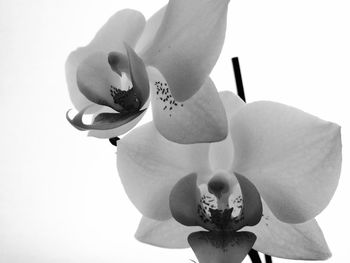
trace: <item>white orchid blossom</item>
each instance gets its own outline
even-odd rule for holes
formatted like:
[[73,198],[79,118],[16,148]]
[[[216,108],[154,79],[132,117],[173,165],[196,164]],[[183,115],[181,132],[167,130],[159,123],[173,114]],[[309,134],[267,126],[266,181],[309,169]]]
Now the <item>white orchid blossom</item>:
[[[330,252],[321,230],[314,218],[328,205],[337,187],[341,166],[341,144],[340,127],[333,123],[322,120],[292,107],[272,102],[257,102],[246,104],[231,92],[222,92],[220,96],[225,107],[229,125],[229,133],[226,139],[220,142],[183,145],[169,141],[159,133],[153,121],[135,129],[123,138],[118,146],[117,159],[118,172],[126,192],[133,203],[143,215],[135,237],[140,241],[161,247],[178,248],[192,247],[201,263],[206,262],[241,262],[251,247],[271,256],[293,259],[319,260],[330,257]],[[197,232],[206,229],[210,232]],[[203,131],[197,130],[198,136]],[[238,231],[243,227],[244,232]],[[227,261],[228,254],[231,261]]]
[[[185,143],[219,141],[227,136],[227,123],[225,112],[213,83],[208,77],[221,51],[225,36],[228,0],[217,1],[207,0],[170,0],[168,4],[146,22],[142,14],[133,10],[123,10],[115,14],[98,32],[93,40],[86,46],[73,51],[69,56],[66,63],[66,77],[71,99],[78,113],[74,118],[67,117],[73,126],[81,130],[90,130],[89,135],[102,138],[111,138],[125,133],[135,126],[144,114],[148,106],[149,93],[153,104],[154,121],[159,132],[169,140]],[[92,124],[84,124],[83,119],[85,113],[94,114]],[[210,103],[202,103],[207,99],[204,95],[211,97]],[[199,111],[194,109],[193,105],[202,105]],[[199,137],[195,131],[199,129],[203,131]]]

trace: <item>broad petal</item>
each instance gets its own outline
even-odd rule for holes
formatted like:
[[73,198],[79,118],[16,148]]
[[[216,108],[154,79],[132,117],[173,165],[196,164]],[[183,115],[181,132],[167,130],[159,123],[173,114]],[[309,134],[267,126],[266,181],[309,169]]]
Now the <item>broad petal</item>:
[[200,180],[206,180],[210,170],[208,163],[208,145],[204,144],[190,145],[183,145],[171,142],[167,140],[159,134],[152,122],[133,130],[120,141],[118,142],[117,163],[118,171],[124,187],[130,199],[142,214],[150,218],[161,220],[165,220],[171,217],[169,206],[169,199],[170,191],[178,180],[187,174],[194,172],[198,174]]
[[172,218],[164,221],[159,221],[147,218],[148,217],[142,217],[135,236],[137,240],[144,243],[159,247],[168,248],[188,248],[189,246],[187,239],[188,235],[194,232],[202,230],[202,228],[198,227],[190,227],[182,225]]
[[153,41],[153,43],[143,56],[147,64],[152,65],[160,70],[167,81],[175,99],[180,102],[185,101],[197,92],[206,80],[216,62],[221,51],[225,35],[226,27],[227,9],[229,0],[214,1],[210,0],[170,0],[161,25]]
[[65,64],[66,79],[71,100],[77,110],[79,111],[92,103],[82,95],[77,86],[76,74],[77,68],[83,60],[93,53],[100,52],[108,53],[112,51],[118,51],[122,52],[124,49],[124,42],[128,43],[129,45],[133,47],[144,29],[145,24],[145,20],[143,16],[140,12],[133,10],[121,10],[111,17],[96,35],[89,45],[78,49],[70,53]]
[[169,140],[179,143],[184,144],[221,141],[227,136],[228,128],[226,113],[214,84],[210,79],[207,79],[201,89],[192,97],[188,100],[182,103],[177,101],[173,98],[166,81],[156,68],[148,68],[151,85],[151,93],[152,107],[155,125],[161,134]]
[[[225,140],[218,142],[210,144],[209,159],[212,170],[224,170],[233,172],[232,167],[233,162],[234,158],[234,151],[232,139],[229,132]],[[229,91],[224,91],[219,93],[222,102],[224,106],[227,118],[229,123],[234,114],[242,107],[245,105],[245,102],[241,100],[238,96],[233,93]]]
[[249,232],[206,232],[197,232],[193,233],[188,237],[188,241],[196,256],[200,263],[241,263],[244,259],[252,247],[256,239],[256,237],[253,233]]
[[329,249],[323,234],[315,219],[313,219],[305,223],[299,224],[289,224],[279,221],[273,214],[264,201],[263,204],[263,216],[260,223],[253,227],[244,228],[244,230],[250,231],[256,234],[257,238],[253,248],[265,254],[277,257],[298,260],[324,260],[330,257],[331,253]]
[[96,34],[92,41],[89,44],[94,50],[103,51],[107,53],[115,51],[118,52],[124,52],[124,43],[125,43],[134,48],[143,31],[145,27],[146,21],[142,13],[138,11],[130,9],[124,9],[116,13],[111,17],[109,19]]
[[232,119],[231,125],[235,154],[233,170],[246,176],[255,184],[261,195],[277,218],[287,223],[301,223],[313,218],[325,208],[333,196],[338,183],[341,165],[341,144],[340,127],[336,124],[324,121],[292,107],[272,102],[258,102],[245,105]]

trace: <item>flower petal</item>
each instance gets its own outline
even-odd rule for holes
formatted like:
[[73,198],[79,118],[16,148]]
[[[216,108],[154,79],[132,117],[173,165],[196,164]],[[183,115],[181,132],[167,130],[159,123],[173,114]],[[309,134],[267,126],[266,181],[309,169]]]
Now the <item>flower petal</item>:
[[209,78],[199,91],[192,97],[188,100],[182,103],[177,101],[173,98],[166,81],[157,69],[153,68],[148,68],[149,76],[151,84],[151,91],[152,107],[155,125],[161,134],[169,140],[179,143],[185,144],[205,142],[210,142],[221,141],[227,136],[228,128],[226,113],[214,84]]
[[[102,130],[89,130],[88,135],[88,136],[105,139],[106,138],[111,138],[122,135],[126,133],[137,125],[138,122],[142,119],[146,112],[146,110],[145,110],[140,112],[142,113],[135,118],[131,120],[119,127],[114,129]],[[102,109],[97,112],[93,115],[93,119],[98,115],[101,113],[106,113],[108,112],[115,113],[115,111],[108,107],[103,107]],[[146,103],[145,108],[146,109],[148,108],[149,103],[150,102]]]
[[176,100],[181,102],[186,100],[196,93],[206,80],[216,62],[221,51],[225,35],[226,27],[227,9],[229,0],[214,1],[210,0],[170,0],[161,25],[152,44],[142,57],[145,58],[146,64],[149,64],[159,69],[167,81],[173,95]]
[[231,120],[232,137],[235,151],[235,157],[233,170],[246,176],[253,182],[268,205],[277,218],[287,223],[301,223],[313,218],[325,208],[333,196],[338,183],[341,165],[341,144],[340,127],[336,124],[324,121],[292,107],[272,102],[258,102],[245,105]]
[[166,5],[158,11],[147,20],[146,25],[144,29],[142,34],[137,42],[135,49],[137,53],[141,54],[145,52],[146,49],[150,48],[150,47],[153,43],[153,39],[154,39],[159,29],[164,17],[167,7],[167,5]]
[[322,232],[315,219],[313,219],[305,223],[299,224],[289,224],[279,221],[273,214],[264,201],[263,203],[263,216],[260,223],[253,227],[244,228],[244,230],[250,231],[256,234],[257,239],[253,247],[254,249],[266,254],[276,257],[298,260],[324,260],[330,257],[331,253],[326,242]]
[[111,17],[96,35],[89,45],[85,47],[79,48],[68,55],[65,67],[66,75],[66,79],[71,100],[75,107],[79,111],[92,103],[82,95],[77,86],[76,74],[77,68],[83,60],[93,53],[98,52],[103,52],[108,53],[112,51],[124,51],[124,42],[128,43],[129,45],[133,47],[144,29],[145,24],[145,20],[142,14],[136,10],[121,10]]
[[142,60],[135,52],[131,47],[126,44],[125,46],[127,51],[128,62],[129,66],[129,70],[134,92],[135,92],[136,96],[140,101],[140,106],[138,107],[142,108],[145,104],[149,97],[150,91],[148,75],[146,71],[146,68],[144,63]]
[[189,246],[187,239],[188,235],[196,231],[199,231],[203,228],[197,227],[191,227],[185,226],[179,223],[173,218],[163,221],[159,221],[147,218],[148,217],[142,217],[135,236],[138,241],[159,247],[168,248],[188,248]]
[[243,219],[233,223],[232,227],[235,231],[238,230],[244,226],[253,226],[259,223],[261,219],[262,215],[262,204],[261,199],[259,193],[256,188],[248,179],[241,175],[236,173],[235,175],[238,181],[243,201],[243,205],[241,213]]
[[111,94],[112,89],[121,89],[121,84],[120,77],[112,70],[108,62],[108,54],[101,52],[97,52],[90,55],[84,60],[80,64],[77,69],[77,84],[81,93],[91,102],[101,105],[108,106],[112,108],[117,111],[122,111],[123,109],[120,105],[115,103],[113,96]]
[[256,239],[256,237],[253,233],[249,232],[206,232],[197,232],[193,233],[188,237],[188,241],[190,245],[195,253],[199,263],[241,263],[244,259],[252,247]]
[[186,226],[198,226],[203,225],[199,217],[197,210],[200,198],[201,198],[201,193],[198,187],[197,182],[197,176],[194,172],[180,179],[175,185],[170,194],[169,201],[169,205],[171,213],[175,220],[182,224]]
[[[209,159],[212,170],[224,170],[233,172],[232,169],[232,163],[234,159],[234,151],[232,139],[229,132],[225,140],[218,142],[210,144]],[[238,96],[233,93],[229,91],[224,91],[219,93],[222,102],[224,106],[227,118],[229,123],[234,114],[242,107],[245,105],[245,102],[241,100]]]
[[191,145],[183,145],[171,142],[167,140],[159,134],[152,122],[135,129],[118,142],[117,163],[118,171],[124,187],[130,199],[142,214],[150,218],[161,220],[169,219],[171,215],[169,207],[169,195],[171,190],[175,184],[180,178],[189,173],[196,172],[201,180],[206,180],[210,170],[208,163],[208,145],[203,144]]
[[122,52],[124,49],[124,43],[127,43],[129,46],[134,47],[141,35],[145,27],[146,21],[142,13],[138,11],[130,9],[124,9],[116,13],[111,17],[109,19],[96,34],[92,41],[89,44],[94,50],[103,51],[106,53],[117,51]]
[[76,128],[83,131],[88,130],[109,130],[121,127],[125,124],[130,122],[141,115],[142,115],[145,110],[137,111],[139,112],[123,113],[101,113],[95,117],[92,124],[87,124],[83,123],[83,117],[85,110],[81,110],[72,120],[69,116],[69,111],[67,112],[66,117],[69,122]]

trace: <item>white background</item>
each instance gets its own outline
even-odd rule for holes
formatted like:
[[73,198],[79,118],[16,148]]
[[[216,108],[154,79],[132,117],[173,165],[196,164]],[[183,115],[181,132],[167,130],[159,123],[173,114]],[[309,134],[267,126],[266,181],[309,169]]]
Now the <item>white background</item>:
[[[25,263],[53,262],[62,263],[99,262],[187,262],[195,258],[191,250],[168,250],[153,247],[139,243],[133,237],[140,215],[126,197],[118,177],[115,162],[115,149],[106,141],[87,137],[70,126],[65,119],[65,113],[71,106],[64,77],[64,62],[70,51],[89,42],[101,25],[117,10],[128,7],[140,10],[148,17],[168,1],[163,0],[151,1],[134,0],[122,1],[95,0],[68,1],[40,0],[34,1],[16,0],[8,1],[0,0],[0,112],[1,116],[0,137],[0,263]],[[348,157],[349,111],[350,65],[350,21],[348,1],[334,0],[263,0],[232,0],[230,4],[227,37],[222,55],[212,75],[219,90],[235,88],[230,61],[231,56],[239,56],[248,101],[273,100],[295,106],[320,117],[340,124],[343,128],[343,168],[339,188],[330,205],[318,218],[333,253],[329,262],[349,262],[349,246],[349,172]],[[288,262],[276,258],[273,262]]]

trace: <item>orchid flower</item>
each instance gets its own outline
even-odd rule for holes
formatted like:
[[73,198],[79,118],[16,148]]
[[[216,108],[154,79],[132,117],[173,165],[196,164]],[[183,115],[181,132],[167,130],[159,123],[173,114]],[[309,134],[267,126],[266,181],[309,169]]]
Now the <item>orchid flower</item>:
[[[146,22],[142,14],[133,10],[122,10],[110,18],[88,45],[71,52],[66,63],[66,75],[70,96],[78,114],[71,119],[67,112],[67,118],[72,125],[81,130],[89,130],[89,135],[101,138],[111,138],[125,133],[137,124],[144,114],[149,104],[149,97],[151,93],[152,108],[156,127],[163,136],[172,141],[186,143],[220,141],[227,136],[228,126],[224,108],[214,85],[208,76],[217,60],[222,48],[225,36],[227,11],[229,0],[216,1],[208,0],[170,0],[168,4]],[[93,114],[92,124],[84,124],[83,119],[86,114]],[[200,137],[195,131],[202,130]],[[199,111],[196,105],[202,105]],[[207,96],[212,99],[208,103]]]
[[328,258],[331,254],[320,228],[314,218],[328,205],[337,187],[341,166],[341,142],[340,127],[336,124],[322,120],[295,108],[278,103],[263,101],[246,104],[231,92],[222,92],[220,96],[224,105],[229,124],[229,133],[226,139],[220,142],[183,145],[169,141],[160,134],[153,121],[135,129],[123,138],[117,151],[117,164],[119,175],[128,196],[143,216],[136,234],[138,240],[153,245],[170,248],[185,248],[191,245],[200,262],[241,262],[251,248],[272,256],[293,259],[318,260]]

